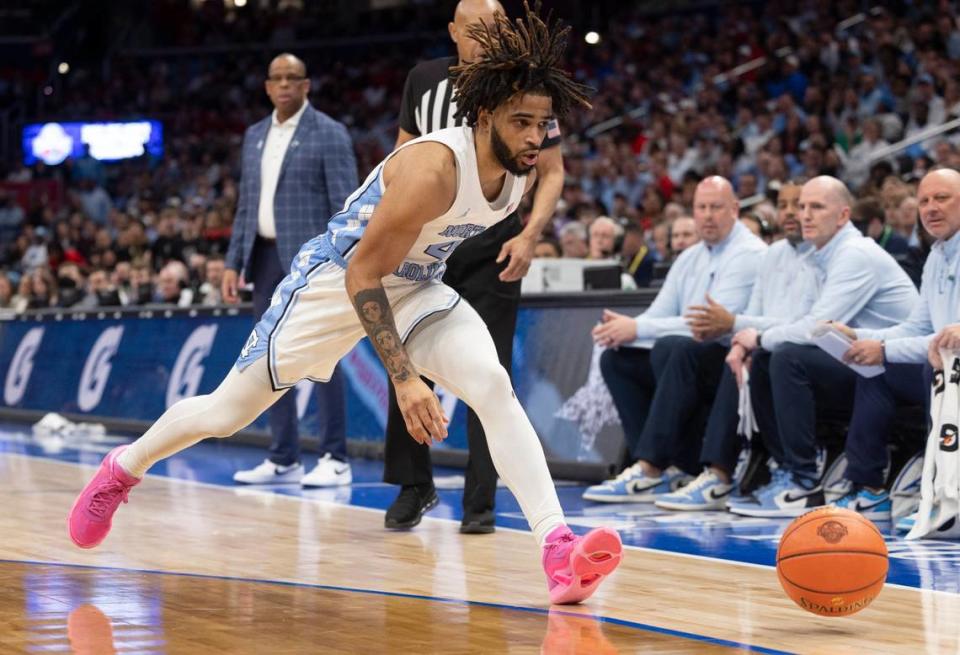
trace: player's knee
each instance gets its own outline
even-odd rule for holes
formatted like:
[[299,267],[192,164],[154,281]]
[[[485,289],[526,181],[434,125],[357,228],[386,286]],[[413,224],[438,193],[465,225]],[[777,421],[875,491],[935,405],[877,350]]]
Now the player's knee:
[[479,367],[464,385],[463,392],[466,398],[462,399],[474,408],[489,406],[500,406],[514,396],[510,376],[500,364]]
[[237,416],[236,410],[232,410],[217,405],[215,394],[197,396],[179,401],[179,403],[189,403],[197,405],[203,411],[193,412],[196,417],[195,429],[209,437],[225,438],[231,436],[236,432],[245,427],[244,418]]

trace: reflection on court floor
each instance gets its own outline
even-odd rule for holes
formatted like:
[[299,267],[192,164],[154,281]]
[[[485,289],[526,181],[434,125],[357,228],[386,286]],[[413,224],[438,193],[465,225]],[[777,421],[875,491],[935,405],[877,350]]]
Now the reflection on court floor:
[[230,481],[233,471],[259,461],[263,452],[212,440],[158,466],[119,512],[111,538],[93,552],[75,549],[66,537],[64,517],[76,493],[113,441],[73,443],[47,439],[40,443],[21,427],[8,425],[0,433],[0,496],[13,500],[0,515],[0,583],[7,592],[0,601],[0,652],[277,652],[345,652],[691,653],[724,651],[858,653],[957,650],[960,637],[956,543],[889,541],[895,582],[929,591],[890,585],[869,609],[848,619],[823,619],[801,612],[782,594],[770,564],[784,522],[735,518],[721,513],[665,514],[641,505],[584,506],[579,485],[560,485],[560,497],[576,531],[612,522],[630,545],[622,568],[585,607],[550,610],[536,547],[508,491],[499,492],[496,535],[459,536],[459,490],[441,489],[442,502],[414,532],[383,531],[383,511],[396,491],[380,483],[381,468],[377,462],[354,462],[355,484],[347,488],[302,491],[299,487],[239,488]]

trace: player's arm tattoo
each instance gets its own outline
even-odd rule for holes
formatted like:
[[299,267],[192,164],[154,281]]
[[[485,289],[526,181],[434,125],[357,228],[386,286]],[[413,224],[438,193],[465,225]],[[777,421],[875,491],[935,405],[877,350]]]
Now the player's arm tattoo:
[[394,317],[383,287],[375,287],[358,291],[353,297],[352,301],[364,328],[386,369],[390,378],[395,382],[403,382],[412,378],[416,373],[398,333]]

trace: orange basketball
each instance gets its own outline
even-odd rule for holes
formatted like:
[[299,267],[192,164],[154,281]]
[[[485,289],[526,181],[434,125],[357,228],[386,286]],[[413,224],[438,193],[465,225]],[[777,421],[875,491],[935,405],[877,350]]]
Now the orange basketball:
[[816,509],[801,516],[788,526],[780,542],[776,557],[778,577],[783,588],[791,599],[804,609],[822,616],[844,616],[856,613],[871,603],[882,589],[888,570],[888,552],[882,535],[872,522],[854,511],[828,506]]

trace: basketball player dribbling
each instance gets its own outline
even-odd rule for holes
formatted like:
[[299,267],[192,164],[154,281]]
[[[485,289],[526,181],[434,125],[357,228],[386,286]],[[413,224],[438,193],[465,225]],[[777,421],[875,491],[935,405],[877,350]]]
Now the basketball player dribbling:
[[516,397],[487,330],[475,311],[441,280],[445,260],[459,243],[513,213],[534,182],[532,172],[549,122],[577,105],[589,106],[585,88],[575,84],[559,66],[569,28],[544,23],[525,3],[526,17],[512,24],[498,13],[494,26],[476,25],[470,34],[482,44],[484,53],[477,61],[456,68],[459,110],[467,120],[464,126],[441,130],[406,143],[378,165],[329,223],[329,231],[304,244],[229,374],[213,393],[176,402],[138,441],[112,450],[75,502],[68,519],[70,537],[79,547],[94,548],[107,537],[115,511],[151,466],[205,438],[230,436],[247,425],[301,379],[327,380],[336,364],[364,335],[368,336],[388,371],[409,433],[420,443],[434,443],[446,437],[446,418],[434,393],[419,377],[423,374],[457,395],[476,411],[484,427],[496,470],[516,497],[541,548],[551,603],[576,603],[588,598],[618,565],[623,551],[618,534],[610,528],[600,528],[576,537],[567,526],[536,433]]

